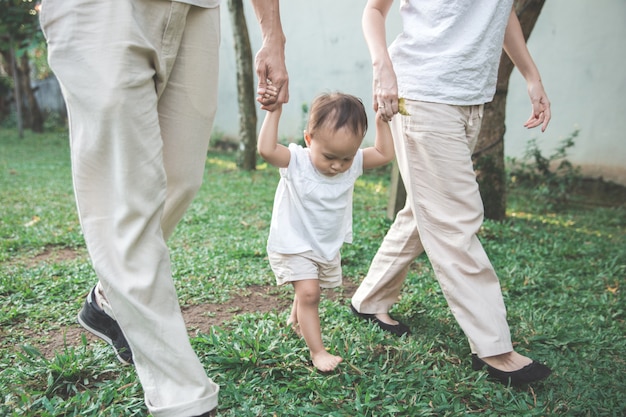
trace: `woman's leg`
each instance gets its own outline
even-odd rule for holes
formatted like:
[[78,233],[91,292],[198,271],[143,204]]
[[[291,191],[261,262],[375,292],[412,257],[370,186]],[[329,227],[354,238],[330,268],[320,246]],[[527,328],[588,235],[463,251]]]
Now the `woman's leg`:
[[410,118],[404,118],[403,134],[408,163],[399,166],[419,232],[420,238],[452,313],[468,338],[473,351],[482,356],[490,356],[512,351],[509,329],[506,319],[506,312],[497,276],[477,236],[478,231],[483,222],[483,209],[472,163],[471,156],[480,127],[480,112],[478,107],[454,106],[413,101],[407,102]]
[[[411,263],[423,252],[423,248],[409,199],[408,198],[405,207],[397,213],[395,220],[386,234],[379,248],[372,261],[366,276],[352,297],[352,304],[359,313],[368,314],[375,314],[377,318],[386,323],[394,325],[398,322],[389,317],[388,312],[393,304],[397,301]],[[414,163],[407,159],[413,155],[404,151],[406,146],[403,137],[401,120],[398,114],[390,123],[396,149],[396,157],[400,165],[407,166]]]

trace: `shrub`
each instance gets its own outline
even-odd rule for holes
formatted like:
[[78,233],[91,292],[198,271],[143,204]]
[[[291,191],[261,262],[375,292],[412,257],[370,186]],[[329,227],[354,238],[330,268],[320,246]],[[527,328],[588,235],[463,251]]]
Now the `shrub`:
[[567,137],[562,140],[552,155],[545,157],[539,148],[536,139],[530,140],[522,160],[518,160],[514,158],[509,158],[508,186],[512,188],[519,187],[527,191],[532,201],[540,201],[546,205],[548,209],[561,209],[570,201],[573,191],[580,185],[583,179],[579,167],[573,165],[567,158],[568,150],[574,147],[576,138],[580,130],[576,130]]

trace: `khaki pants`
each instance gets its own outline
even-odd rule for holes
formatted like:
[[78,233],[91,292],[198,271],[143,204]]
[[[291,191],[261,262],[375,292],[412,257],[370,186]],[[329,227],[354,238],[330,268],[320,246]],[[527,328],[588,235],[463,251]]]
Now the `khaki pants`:
[[367,275],[353,297],[353,305],[359,312],[369,314],[386,313],[397,300],[410,264],[425,250],[440,285],[453,314],[468,338],[473,352],[483,357],[505,353],[512,350],[505,308],[498,279],[490,262],[476,235],[483,221],[483,208],[472,164],[471,157],[480,129],[483,106],[456,106],[408,100],[407,107],[411,117],[395,116],[391,123],[399,169],[408,194],[406,205],[398,214],[373,260]]
[[80,221],[93,265],[113,312],[130,345],[149,411],[156,417],[188,417],[201,414],[217,406],[219,387],[208,378],[189,341],[172,279],[167,240],[201,185],[209,140],[216,109],[219,41],[219,9],[203,9],[176,2],[148,0],[43,0],[41,22],[49,47],[49,62],[61,84],[69,114],[73,179]]

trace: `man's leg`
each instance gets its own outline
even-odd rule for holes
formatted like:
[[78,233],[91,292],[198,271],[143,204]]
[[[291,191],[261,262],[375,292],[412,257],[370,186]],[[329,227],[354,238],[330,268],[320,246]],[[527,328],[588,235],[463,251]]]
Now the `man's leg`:
[[50,64],[61,82],[68,107],[74,184],[80,219],[88,249],[103,290],[130,346],[149,410],[155,416],[187,417],[201,414],[217,406],[218,387],[206,375],[200,362],[191,347],[172,281],[169,255],[161,225],[166,198],[168,178],[164,165],[164,147],[157,110],[158,100],[155,79],[168,72],[160,68],[165,38],[183,36],[188,6],[173,2],[115,0],[108,2],[77,0],[48,0],[43,6],[42,24],[49,39]]
[[220,33],[220,22],[219,9],[207,9],[192,7],[188,15],[183,38],[175,56],[175,62],[168,79],[157,82],[158,91],[163,91],[158,104],[159,119],[163,141],[163,156],[167,179],[167,192],[162,223],[163,234],[167,240],[195,196],[202,183],[210,138],[217,105]]

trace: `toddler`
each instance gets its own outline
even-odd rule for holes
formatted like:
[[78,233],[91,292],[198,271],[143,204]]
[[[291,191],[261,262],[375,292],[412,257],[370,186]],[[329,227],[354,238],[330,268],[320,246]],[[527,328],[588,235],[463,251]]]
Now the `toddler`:
[[[342,284],[340,249],[343,243],[352,241],[352,195],[355,182],[364,170],[384,165],[394,159],[394,149],[389,126],[379,111],[376,117],[376,135],[374,145],[360,150],[368,125],[365,109],[360,99],[344,93],[321,94],[312,102],[307,128],[304,132],[305,147],[292,143],[288,147],[278,143],[278,128],[282,107],[267,112],[258,139],[258,152],[267,162],[280,169],[280,179],[276,192],[267,247],[269,261],[278,285],[292,283],[295,293],[288,324],[307,342],[313,364],[320,372],[333,371],[343,359],[326,351],[322,341],[318,307],[322,288],[333,288]],[[270,85],[266,94],[276,94]]]

